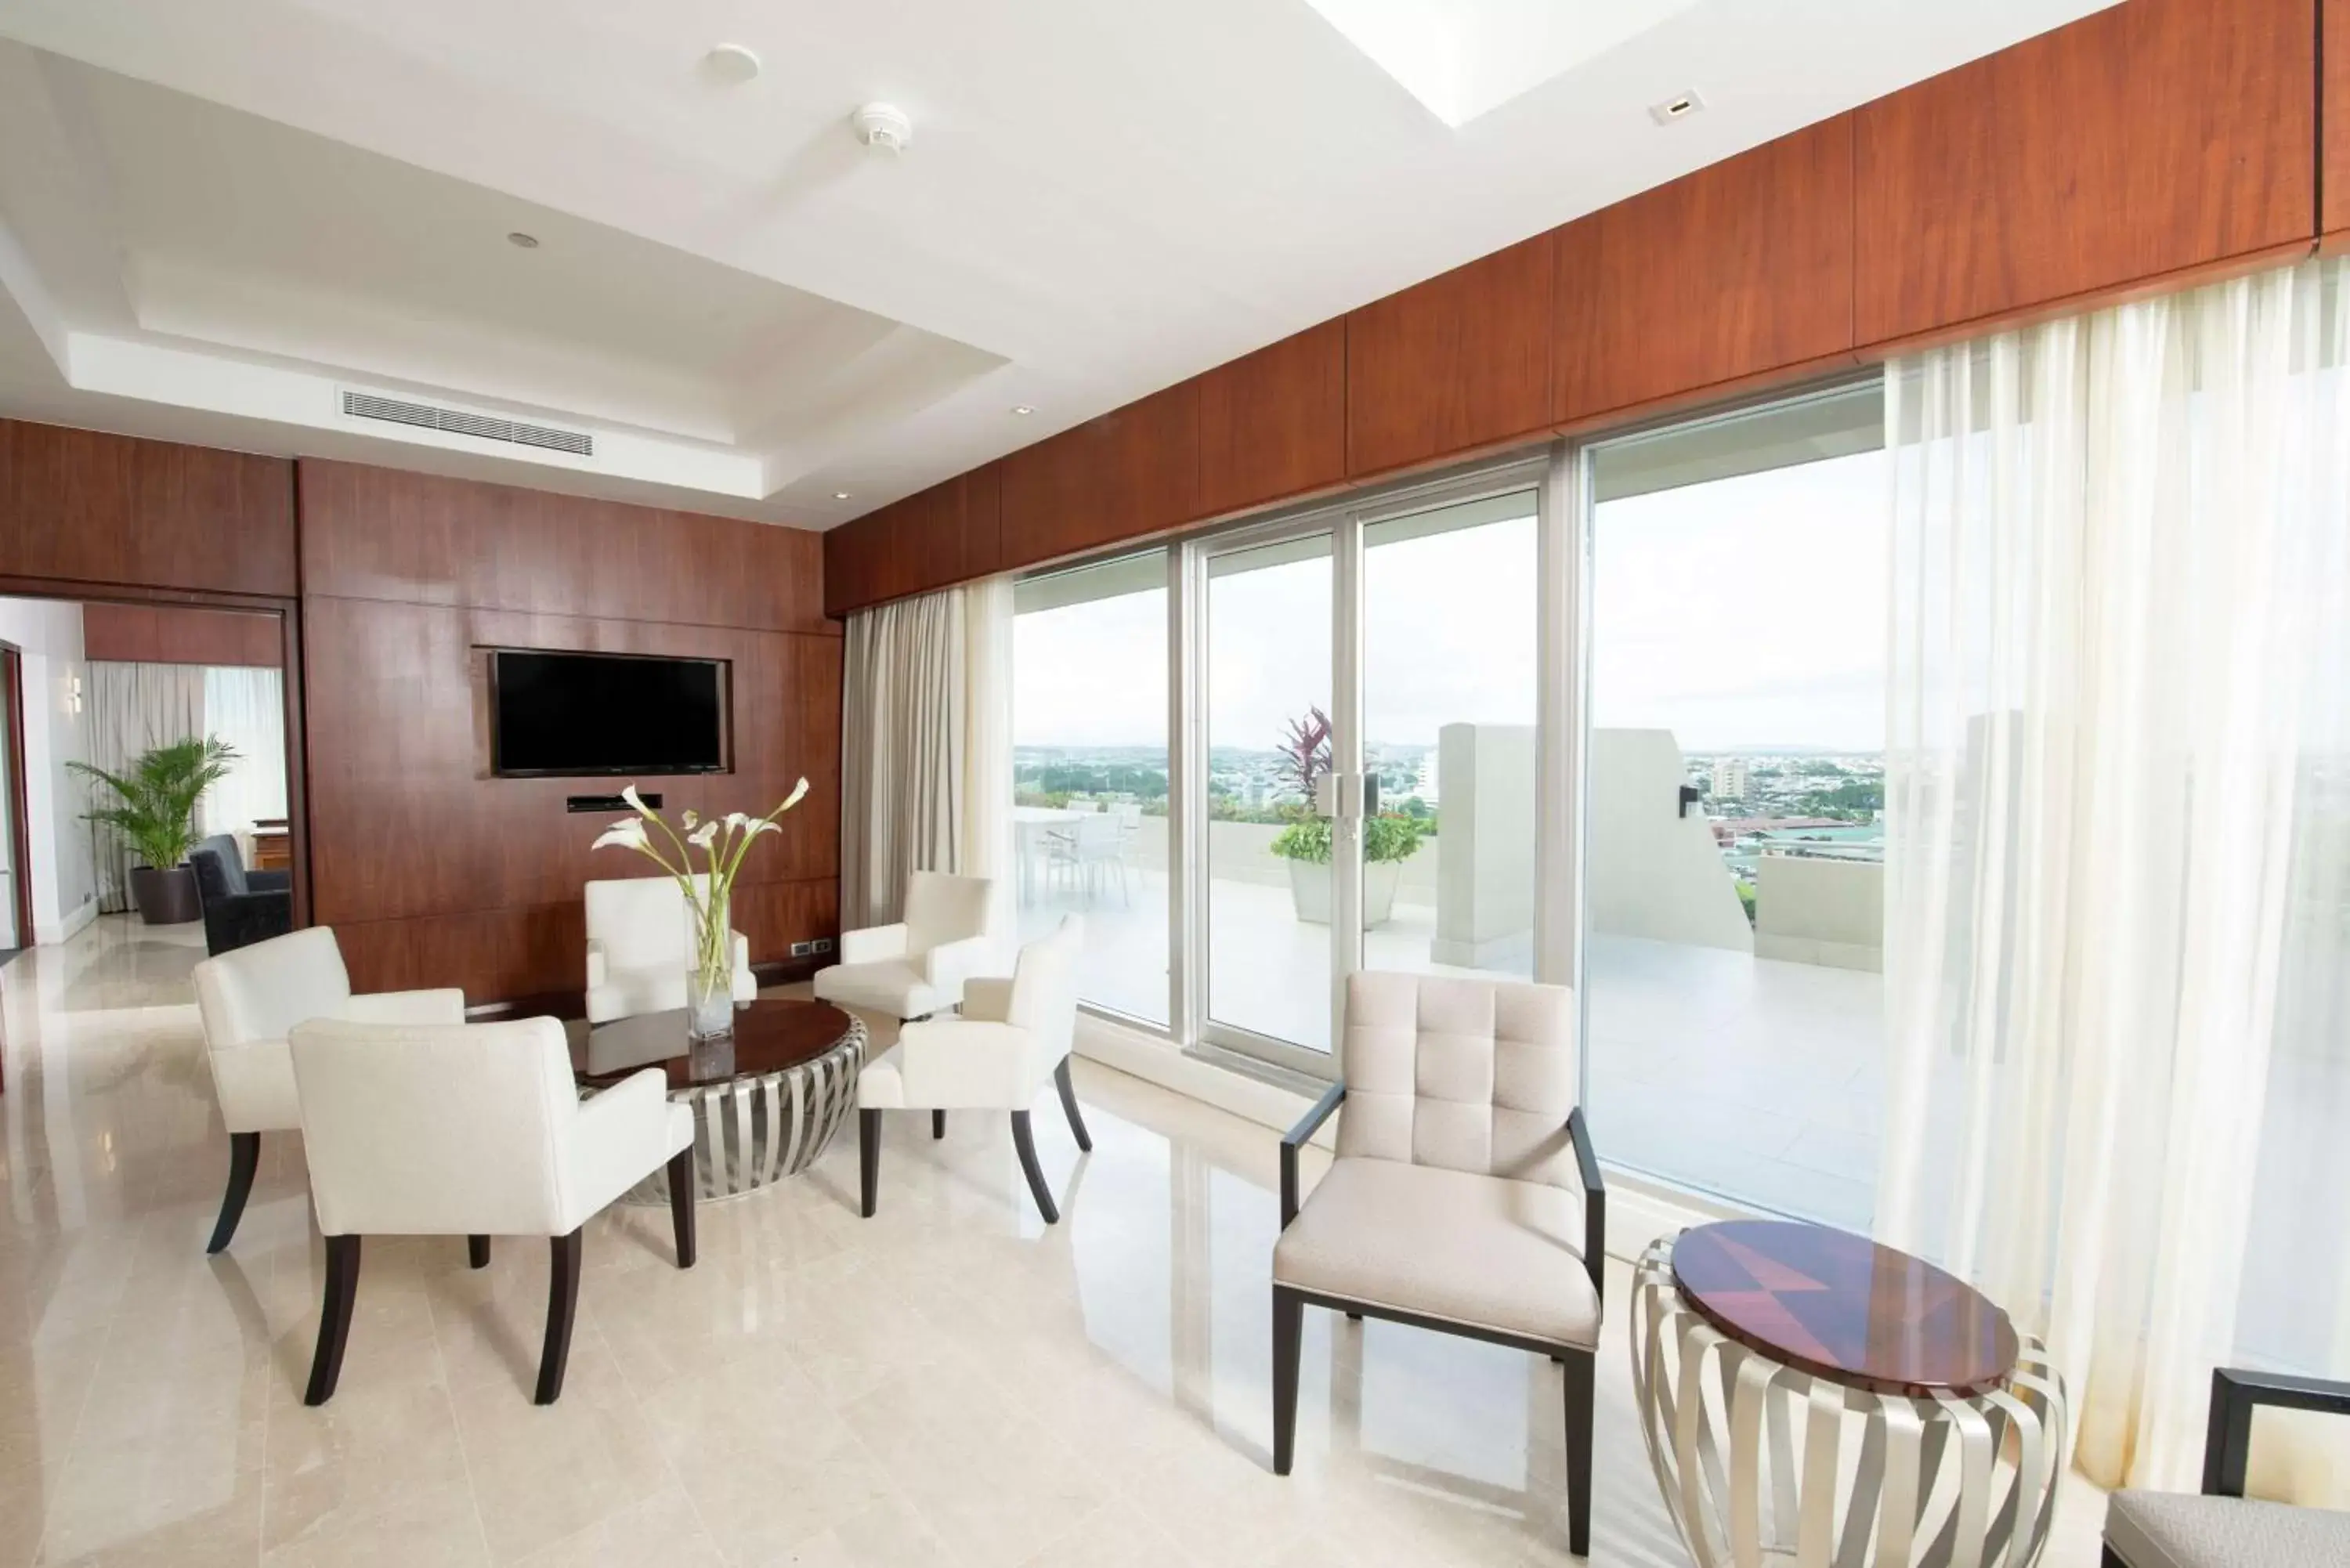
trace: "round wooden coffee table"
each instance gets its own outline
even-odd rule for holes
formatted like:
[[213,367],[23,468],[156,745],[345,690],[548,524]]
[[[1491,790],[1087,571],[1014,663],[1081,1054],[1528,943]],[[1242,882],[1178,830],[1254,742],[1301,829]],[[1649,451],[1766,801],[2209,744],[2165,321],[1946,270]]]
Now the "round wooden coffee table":
[[1650,1457],[1665,1501],[1699,1567],[1769,1563],[1823,1568],[1837,1563],[2033,1563],[2043,1549],[2065,1455],[2065,1389],[2039,1342],[2018,1335],[2006,1314],[1962,1281],[1926,1262],[1839,1230],[1783,1221],[1733,1221],[1694,1228],[1652,1244],[1637,1267],[1631,1340],[1634,1378]]
[[[739,1196],[799,1173],[817,1159],[847,1116],[866,1053],[867,1030],[852,1014],[825,1002],[762,998],[736,1007],[732,1040],[690,1049],[684,1009],[643,1015],[592,1026],[575,1022],[567,1025],[574,1071],[584,1094],[592,1094],[651,1065],[665,1071],[671,1101],[693,1107],[698,1197],[708,1200]],[[666,1170],[659,1170],[622,1197],[629,1204],[666,1204],[668,1190]]]

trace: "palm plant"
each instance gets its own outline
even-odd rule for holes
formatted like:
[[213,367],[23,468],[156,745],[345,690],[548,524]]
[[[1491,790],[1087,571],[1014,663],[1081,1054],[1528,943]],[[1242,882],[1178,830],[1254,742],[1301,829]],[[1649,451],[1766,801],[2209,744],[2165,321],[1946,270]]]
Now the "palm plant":
[[127,774],[119,774],[77,760],[68,763],[72,770],[111,788],[119,802],[85,812],[85,820],[110,826],[125,837],[144,865],[161,871],[180,867],[194,841],[193,813],[203,794],[230,773],[239,755],[229,744],[213,736],[192,737],[151,749],[136,760]]

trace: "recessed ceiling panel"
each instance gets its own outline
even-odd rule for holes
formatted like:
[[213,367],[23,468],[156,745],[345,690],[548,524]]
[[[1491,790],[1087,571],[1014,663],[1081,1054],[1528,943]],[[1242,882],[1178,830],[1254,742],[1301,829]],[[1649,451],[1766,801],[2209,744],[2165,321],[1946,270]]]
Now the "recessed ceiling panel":
[[1461,126],[1692,6],[1699,0],[1305,0],[1335,27],[1448,126]]

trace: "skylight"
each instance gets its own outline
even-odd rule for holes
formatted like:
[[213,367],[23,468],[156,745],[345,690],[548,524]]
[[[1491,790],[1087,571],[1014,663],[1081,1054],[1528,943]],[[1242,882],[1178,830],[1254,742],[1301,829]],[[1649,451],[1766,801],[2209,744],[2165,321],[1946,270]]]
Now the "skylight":
[[1697,0],[1306,0],[1326,20],[1449,126],[1459,127],[1691,6]]

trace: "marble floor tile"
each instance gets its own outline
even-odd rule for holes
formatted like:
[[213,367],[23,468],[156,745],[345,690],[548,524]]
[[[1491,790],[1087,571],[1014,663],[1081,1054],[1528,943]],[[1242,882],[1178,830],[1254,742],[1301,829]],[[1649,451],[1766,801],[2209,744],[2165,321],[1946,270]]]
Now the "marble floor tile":
[[[500,1239],[478,1272],[455,1238],[368,1239],[348,1355],[332,1403],[302,1405],[324,1276],[297,1137],[267,1137],[252,1203],[229,1252],[203,1255],[227,1163],[188,982],[201,934],[108,918],[67,945],[32,950],[0,971],[0,1564],[398,1565],[910,1568],[1383,1568],[1566,1563],[1559,1372],[1540,1358],[1398,1327],[1307,1314],[1295,1474],[1271,1475],[1269,1251],[1277,1229],[1274,1138],[1263,1129],[1087,1063],[1075,1073],[1097,1147],[1081,1155],[1049,1103],[1036,1116],[1038,1151],[1065,1219],[1046,1228],[1030,1204],[1003,1116],[956,1115],[939,1141],[920,1116],[886,1118],[879,1213],[858,1217],[854,1128],[794,1183],[702,1210],[698,1266],[676,1269],[665,1211],[615,1208],[588,1225],[574,1356],[558,1406],[531,1404],[549,1266],[543,1239]],[[1593,1563],[1638,1568],[1682,1563],[1634,1423],[1620,1324],[1629,1272],[1615,1266],[1600,1377]],[[2102,1499],[2074,1481],[2050,1568],[2091,1568]]]

